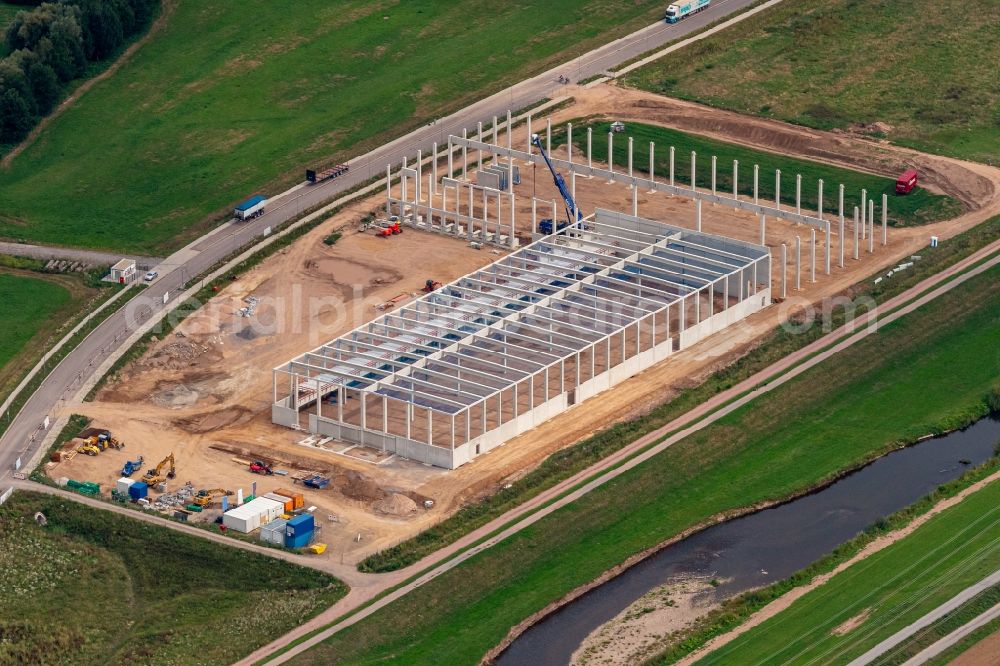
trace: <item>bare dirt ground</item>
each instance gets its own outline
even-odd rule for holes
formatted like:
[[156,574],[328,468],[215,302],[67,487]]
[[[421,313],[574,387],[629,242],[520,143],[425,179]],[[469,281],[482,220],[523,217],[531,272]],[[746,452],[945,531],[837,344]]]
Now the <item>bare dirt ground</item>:
[[950,662],[949,666],[994,666],[998,663],[998,659],[997,655],[1000,655],[1000,631],[993,633],[964,652]]
[[[823,275],[823,238],[818,238],[817,282],[810,282],[809,228],[769,219],[766,244],[773,249],[789,244],[789,299],[721,332],[606,392],[450,473],[398,458],[378,462],[373,452],[333,453],[347,447],[334,440],[319,448],[297,444],[306,434],[270,424],[272,368],[380,314],[373,306],[401,293],[416,294],[428,278],[446,282],[498,259],[498,251],[470,249],[464,241],[413,230],[385,239],[355,232],[358,220],[385,203],[379,194],[344,211],[236,280],[178,328],[185,337],[168,336],[99,393],[96,402],[65,407],[72,413],[84,413],[128,443],[124,452],[107,452],[96,458],[80,456],[49,469],[50,475],[113,484],[125,459],[141,453],[153,464],[172,450],[178,457],[178,484],[190,479],[196,488],[248,488],[255,479],[263,491],[292,483],[287,477],[259,477],[232,459],[269,458],[279,469],[320,471],[333,477],[333,489],[306,493],[321,515],[334,515],[322,539],[331,546],[326,555],[350,563],[411,536],[451,514],[463,504],[523,475],[553,453],[613,423],[640,415],[744,354],[766,334],[804,305],[847,290],[851,285],[925,248],[931,234],[946,238],[1000,212],[1000,170],[950,159],[925,156],[844,135],[824,133],[710,109],[610,86],[575,90],[576,103],[559,111],[554,120],[614,112],[614,117],[663,124],[776,151],[878,171],[894,172],[898,161],[921,164],[930,185],[960,197],[971,210],[955,220],[919,228],[889,229],[889,246],[880,247],[881,229],[877,229],[874,255],[864,245],[858,261],[852,260],[849,232],[846,268],[838,269],[835,251],[831,276]],[[639,191],[639,215],[677,225],[694,227],[694,205],[690,200]],[[577,198],[587,211],[597,207],[631,211],[631,190],[596,179],[577,178]],[[703,230],[757,242],[760,228],[754,217],[720,207],[703,207]],[[522,167],[522,184],[516,188],[519,233],[530,233],[530,196],[557,198],[548,173],[537,171],[538,184],[532,182],[531,169]],[[388,515],[374,506],[385,497],[351,498],[342,490],[359,477],[380,488],[379,494],[402,493],[420,505],[405,516]],[[794,291],[794,237],[802,238],[802,290]],[[260,299],[252,318],[237,315],[250,296]],[[346,233],[334,247],[327,247],[321,240],[337,227]],[[525,145],[524,128],[514,130],[514,145]],[[425,511],[420,498],[434,499],[434,508]],[[775,261],[775,294],[780,284],[779,262]]]

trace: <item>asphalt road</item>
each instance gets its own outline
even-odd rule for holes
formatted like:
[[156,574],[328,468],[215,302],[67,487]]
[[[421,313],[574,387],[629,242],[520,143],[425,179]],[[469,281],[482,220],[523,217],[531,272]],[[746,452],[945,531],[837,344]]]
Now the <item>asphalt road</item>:
[[967,636],[996,619],[1000,617],[1000,603],[985,612],[923,650],[913,657],[904,662],[903,666],[919,666],[936,657],[961,641]]
[[245,223],[227,222],[170,257],[159,265],[160,278],[100,325],[49,374],[18,414],[0,414],[0,421],[13,420],[0,440],[0,483],[10,472],[18,457],[26,464],[45,438],[41,426],[46,416],[52,417],[62,401],[70,399],[107,356],[124,344],[129,332],[163,308],[163,295],[181,292],[184,284],[238,249],[251,243],[269,227],[276,227],[307,210],[334,199],[342,193],[384,172],[387,164],[399,164],[404,157],[413,157],[419,148],[428,154],[432,143],[446,144],[449,134],[460,135],[463,127],[473,131],[478,122],[492,122],[493,115],[505,117],[508,109],[516,110],[565,93],[566,87],[556,80],[562,75],[576,81],[602,73],[640,55],[686,35],[751,4],[755,0],[719,0],[707,10],[675,25],[667,25],[660,21],[572,60],[565,64],[526,80],[350,161],[351,171],[337,179],[312,186],[295,188],[273,200],[265,215]]

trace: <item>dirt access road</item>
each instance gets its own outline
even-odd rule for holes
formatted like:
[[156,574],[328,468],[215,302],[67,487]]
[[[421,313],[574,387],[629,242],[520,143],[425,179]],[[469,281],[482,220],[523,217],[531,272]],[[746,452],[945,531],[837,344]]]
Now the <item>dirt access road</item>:
[[[860,280],[924,248],[931,233],[946,238],[977,223],[998,210],[996,169],[916,154],[845,135],[824,133],[679,103],[668,99],[606,85],[573,91],[580,100],[557,114],[556,121],[610,111],[665,125],[689,118],[723,138],[801,156],[846,155],[839,163],[872,171],[892,171],[898,162],[916,159],[937,167],[928,177],[931,187],[961,194],[971,211],[955,220],[917,228],[890,229],[889,245],[853,260],[810,283],[806,274],[802,288],[781,306],[767,309],[627,381],[579,409],[569,411],[467,465],[448,473],[400,459],[366,461],[358,448],[341,457],[299,443],[304,435],[270,424],[271,368],[380,314],[372,306],[399,294],[415,294],[426,279],[450,280],[498,258],[494,251],[470,249],[461,241],[411,230],[387,239],[355,233],[358,220],[384,203],[380,194],[352,205],[291,246],[241,276],[178,329],[186,337],[159,341],[91,403],[66,406],[66,413],[84,413],[130,444],[128,451],[72,460],[49,469],[49,475],[113,483],[126,457],[141,453],[153,464],[171,451],[177,454],[183,478],[202,488],[249,489],[254,480],[268,491],[288,480],[258,478],[232,459],[268,459],[280,465],[329,473],[337,493],[313,493],[310,501],[334,518],[323,537],[331,547],[327,556],[350,564],[379,549],[398,543],[446,517],[465,503],[515,480],[553,453],[614,422],[639,416],[739,357],[802,305],[843,293]],[[703,230],[757,242],[759,225],[753,216],[721,206],[703,209]],[[640,193],[639,214],[691,228],[694,206],[688,198]],[[631,191],[598,179],[577,178],[577,195],[588,206],[629,210]],[[558,197],[548,175],[524,168],[517,213],[521,232],[530,231],[530,195]],[[803,227],[771,219],[766,242],[775,252],[806,234]],[[419,504],[404,515],[380,512],[376,504],[395,492]],[[236,314],[250,296],[261,299],[255,317],[241,318]],[[336,228],[345,235],[333,248],[323,244],[322,239]],[[516,142],[527,141],[526,127],[515,131]],[[424,511],[422,499],[433,499],[436,506]],[[774,284],[780,280],[779,263],[774,261]],[[819,239],[819,257],[826,250]]]

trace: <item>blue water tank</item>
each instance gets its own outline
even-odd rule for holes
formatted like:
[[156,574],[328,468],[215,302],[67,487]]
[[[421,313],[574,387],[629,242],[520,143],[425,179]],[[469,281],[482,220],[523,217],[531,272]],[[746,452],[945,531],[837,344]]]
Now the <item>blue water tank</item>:
[[289,548],[303,548],[309,545],[312,539],[315,527],[314,515],[306,513],[295,517],[289,520],[285,527],[285,546]]
[[144,482],[140,481],[132,484],[128,490],[130,498],[134,502],[146,497],[148,494],[148,485]]

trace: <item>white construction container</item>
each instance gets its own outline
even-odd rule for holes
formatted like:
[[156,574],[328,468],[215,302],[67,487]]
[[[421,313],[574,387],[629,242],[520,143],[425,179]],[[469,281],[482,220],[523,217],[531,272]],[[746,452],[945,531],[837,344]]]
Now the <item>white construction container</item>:
[[253,509],[247,509],[249,503],[230,510],[223,514],[223,524],[226,528],[245,533],[249,533],[260,527],[261,523],[260,518],[260,513]]
[[260,516],[259,521],[259,525],[263,525],[281,517],[284,513],[284,503],[269,499],[265,497],[258,497],[242,506],[256,512]]
[[277,519],[261,527],[260,538],[262,542],[280,545],[284,544],[286,520],[282,519]]
[[116,483],[116,490],[120,493],[124,494],[128,494],[128,490],[136,481],[132,479],[127,477],[121,477]]

